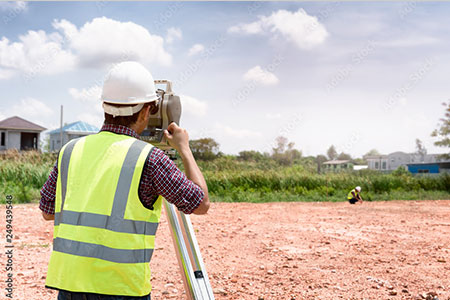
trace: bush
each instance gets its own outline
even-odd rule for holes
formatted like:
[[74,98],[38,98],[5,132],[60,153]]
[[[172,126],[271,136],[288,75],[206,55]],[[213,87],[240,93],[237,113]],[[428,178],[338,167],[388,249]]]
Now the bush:
[[[397,170],[391,174],[384,174],[371,170],[362,170],[353,172],[317,174],[314,158],[303,157],[290,167],[282,166],[267,155],[253,157],[253,153],[248,153],[239,158],[229,155],[223,155],[211,161],[199,161],[198,163],[204,174],[212,201],[257,202],[290,201],[345,201],[349,191],[358,185],[362,187],[362,198],[370,201],[396,199],[448,199],[450,195],[450,174],[442,174],[438,176],[413,176],[409,173],[401,170]],[[39,190],[45,182],[51,170],[56,159],[56,154],[43,154],[33,151],[20,153],[16,151],[8,151],[0,155],[0,186],[4,192],[14,195],[15,202],[24,203],[39,200]],[[181,159],[176,162],[181,166]]]

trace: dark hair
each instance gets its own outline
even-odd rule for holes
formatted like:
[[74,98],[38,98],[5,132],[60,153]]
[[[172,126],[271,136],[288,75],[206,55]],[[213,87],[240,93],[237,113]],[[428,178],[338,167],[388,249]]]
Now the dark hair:
[[[105,113],[104,115],[105,119],[104,123],[106,124],[117,125],[122,125],[128,127],[130,127],[137,122],[139,114],[142,110],[147,108],[149,106],[154,106],[154,104],[152,103],[145,103],[142,109],[134,114],[130,116],[119,116],[113,117],[112,115]],[[117,107],[125,106],[124,105],[112,104],[109,103],[107,104]]]

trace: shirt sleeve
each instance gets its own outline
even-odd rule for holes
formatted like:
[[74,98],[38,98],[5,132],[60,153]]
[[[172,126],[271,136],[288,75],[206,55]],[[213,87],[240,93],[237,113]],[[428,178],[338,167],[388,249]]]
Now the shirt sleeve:
[[58,173],[57,162],[56,162],[47,180],[42,188],[40,192],[41,197],[40,202],[39,208],[45,213],[48,214],[55,214],[55,206],[56,188]]
[[153,148],[145,164],[140,184],[144,186],[144,192],[148,199],[152,195],[160,195],[173,204],[181,211],[186,214],[190,214],[202,203],[204,196],[204,192],[200,187],[186,177],[186,175],[180,170],[175,165],[164,152],[157,148]]

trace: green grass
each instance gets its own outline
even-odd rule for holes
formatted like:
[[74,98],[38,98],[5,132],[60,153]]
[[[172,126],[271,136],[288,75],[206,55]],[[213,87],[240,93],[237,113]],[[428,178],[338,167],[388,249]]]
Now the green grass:
[[27,203],[38,200],[40,196],[39,191],[47,179],[51,169],[56,159],[56,156],[52,154],[43,154],[33,151],[20,153],[16,151],[8,151],[0,156],[0,187],[3,195],[0,200],[0,203],[5,203],[6,195],[13,195],[13,203]]
[[[369,170],[341,173],[317,174],[315,164],[307,158],[299,160],[292,166],[282,166],[268,157],[257,162],[241,161],[232,156],[224,156],[212,161],[200,161],[199,165],[203,172],[207,182],[211,199],[217,202],[261,202],[328,201],[346,201],[347,193],[357,185],[362,186],[362,198],[370,201],[389,200],[450,199],[450,174],[445,174],[434,176],[413,176],[407,172],[395,172],[391,174],[384,174]],[[0,187],[3,193],[0,203],[5,203],[5,195],[12,194],[14,203],[27,203],[40,200],[39,191],[47,179],[56,159],[56,154],[42,154],[35,152],[27,152],[19,153],[13,151],[0,155]]]

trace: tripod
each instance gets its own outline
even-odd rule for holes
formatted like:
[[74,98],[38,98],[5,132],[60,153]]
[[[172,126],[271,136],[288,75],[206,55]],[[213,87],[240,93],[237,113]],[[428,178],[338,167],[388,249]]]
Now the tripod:
[[178,261],[187,297],[190,300],[214,300],[214,296],[200,252],[199,248],[189,216],[177,210],[174,205],[164,200],[164,205]]

